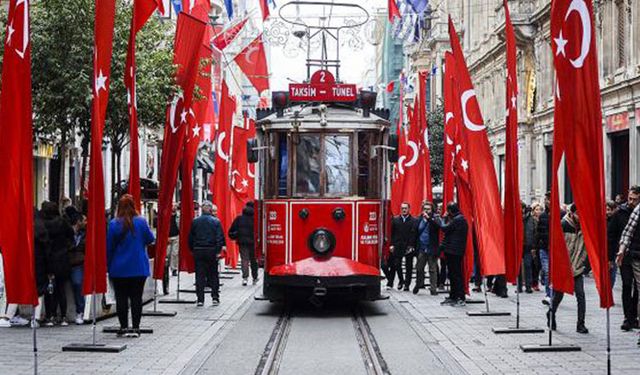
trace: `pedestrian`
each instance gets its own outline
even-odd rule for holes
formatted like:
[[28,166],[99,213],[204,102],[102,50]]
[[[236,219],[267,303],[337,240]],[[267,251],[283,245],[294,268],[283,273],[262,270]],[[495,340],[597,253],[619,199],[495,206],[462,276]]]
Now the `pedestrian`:
[[253,201],[248,201],[243,209],[242,213],[235,218],[228,231],[229,238],[236,241],[240,249],[242,276],[242,285],[246,286],[248,282],[249,272],[249,265],[254,286],[258,281],[258,266],[255,255],[254,210],[254,205]]
[[69,260],[71,269],[70,273],[70,277],[75,304],[75,311],[76,313],[75,322],[78,326],[84,323],[85,298],[82,292],[82,288],[84,272],[85,246],[86,242],[86,217],[76,211],[76,213],[69,216],[70,222],[75,233],[74,240],[74,244],[69,251]]
[[[584,274],[586,270],[587,260],[587,255],[582,232],[580,226],[579,216],[575,204],[571,204],[566,215],[562,219],[562,227],[564,235],[564,239],[567,246],[571,263],[574,282],[574,293],[577,303],[577,317],[576,332],[583,334],[587,334],[589,332],[585,325],[586,303],[584,288]],[[561,291],[553,290],[553,294],[551,308],[553,315],[551,318],[551,311],[547,311],[547,323],[553,331],[556,329],[556,322],[555,315],[564,295]]]
[[522,265],[522,269],[518,277],[518,285],[517,289],[518,293],[522,293],[523,289],[522,287],[524,283],[525,292],[529,294],[533,292],[532,287],[533,271],[532,273],[533,261],[533,257],[532,252],[534,248],[535,220],[532,215],[531,210],[524,202],[522,202],[523,222],[523,246]]
[[179,265],[179,231],[180,233],[177,218],[177,214],[178,208],[177,203],[174,202],[172,208],[172,214],[170,220],[170,224],[168,246],[168,250],[169,266],[172,276],[177,276],[178,269]]
[[205,285],[211,289],[212,305],[216,306],[220,303],[219,289],[218,258],[225,244],[224,233],[220,222],[212,213],[218,209],[210,201],[204,201],[201,206],[202,214],[193,221],[189,236],[189,248],[191,249],[195,263],[197,306],[200,307],[204,305],[204,293]]
[[[394,278],[397,273],[399,279],[398,290],[409,291],[413,269],[413,259],[415,256],[415,249],[417,230],[417,221],[410,214],[410,206],[408,202],[403,202],[400,208],[401,214],[393,218],[391,224],[391,243],[389,260],[390,264],[390,277],[387,285],[393,287]],[[405,266],[406,276],[402,275],[402,259],[405,258],[406,262]]]
[[[45,294],[45,310],[47,319],[45,325],[52,326],[58,323],[62,326],[67,326],[68,322],[66,317],[67,311],[66,285],[70,279],[70,273],[71,269],[69,259],[69,252],[75,241],[75,234],[72,228],[67,221],[63,219],[56,203],[45,201],[42,205],[42,216],[49,238],[49,245],[45,256],[46,264],[45,268],[47,276],[47,290]],[[58,318],[58,308],[60,314]]]
[[608,229],[609,243],[617,237],[617,232],[619,228],[619,224],[624,223],[623,229],[620,233],[618,244],[619,244],[616,262],[620,269],[623,283],[622,292],[623,307],[625,319],[621,327],[622,330],[627,331],[639,327],[638,320],[638,291],[640,288],[640,231],[638,228],[638,223],[640,215],[640,186],[634,186],[630,188],[626,204],[621,205],[614,215]]
[[[610,247],[608,243],[608,255],[610,278],[610,285],[612,289],[614,288],[617,276],[617,266],[615,260],[617,254],[617,250],[616,245]],[[618,207],[617,203],[614,201],[606,201],[606,210],[607,230],[613,216]]]
[[623,194],[619,193],[621,194],[616,194],[615,199],[615,203],[619,206],[625,203],[626,201]]
[[543,207],[540,203],[536,202],[531,205],[531,215],[533,219],[533,246],[531,250],[532,262],[532,287],[533,291],[540,291],[539,285],[540,281],[542,266],[541,268],[540,252],[537,246],[537,234],[536,236],[537,227],[540,216],[544,211]]
[[463,259],[465,255],[469,227],[467,221],[461,213],[456,202],[449,202],[447,205],[447,211],[444,218],[438,218],[437,222],[444,235],[442,246],[446,258],[450,284],[450,294],[440,305],[465,306],[465,298],[463,268]]
[[430,285],[430,295],[437,295],[438,263],[438,259],[440,255],[439,244],[439,226],[434,221],[435,216],[433,203],[427,201],[423,203],[421,216],[418,220],[416,250],[417,248],[416,279],[416,283],[412,293],[417,294],[420,289],[424,287],[425,271],[425,266],[428,265]]
[[541,267],[541,276],[542,282],[545,287],[545,297],[542,301],[543,304],[548,306],[550,304],[551,294],[549,271],[549,225],[550,203],[551,193],[547,192],[545,195],[544,204],[544,211],[539,215],[536,227],[536,245],[539,252]]
[[[114,287],[116,302],[116,310],[120,326],[117,335],[136,338],[140,336],[140,324],[142,312],[142,297],[146,280],[150,275],[149,260],[146,247],[156,241],[145,218],[137,213],[133,197],[129,194],[123,194],[118,203],[116,217],[109,222],[107,238],[107,265],[110,278]],[[128,321],[129,303],[131,307],[132,327],[130,331]]]

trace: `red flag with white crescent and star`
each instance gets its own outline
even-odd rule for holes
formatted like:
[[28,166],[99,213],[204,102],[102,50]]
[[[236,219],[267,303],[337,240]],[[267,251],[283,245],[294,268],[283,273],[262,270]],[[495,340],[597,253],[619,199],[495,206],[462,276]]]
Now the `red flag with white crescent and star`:
[[[574,198],[578,211],[581,229],[584,235],[585,244],[599,294],[601,308],[610,308],[613,303],[607,253],[605,201],[604,162],[601,100],[599,84],[598,63],[593,16],[593,5],[591,0],[556,0],[552,3],[551,18],[551,34],[557,80],[554,123],[554,134],[559,128],[564,139],[564,152],[569,178],[572,184]],[[558,249],[553,248],[552,254]]]
[[102,157],[102,142],[109,91],[111,66],[112,46],[115,17],[115,0],[95,0],[94,47],[94,68],[91,135],[88,198],[88,213],[86,235],[86,243],[83,285],[83,294],[106,293],[106,228],[104,179]]
[[473,222],[478,242],[481,269],[482,275],[501,275],[505,273],[504,247],[504,231],[503,216],[495,169],[486,130],[478,102],[453,22],[449,16],[449,31],[450,41],[456,66],[455,74],[460,92],[461,124],[462,136],[465,140],[468,160],[461,160],[461,165],[469,175],[473,204]]
[[247,22],[248,22],[249,18],[244,18],[239,22],[229,27],[216,36],[213,40],[213,44],[219,51],[223,51],[228,45],[232,43],[243,29]]
[[398,161],[393,164],[391,183],[391,211],[394,216],[400,214],[400,206],[403,200],[404,180],[404,173],[403,164],[406,157],[408,147],[407,140],[407,133],[404,124],[404,84],[403,73],[401,73],[399,90],[400,94],[398,118],[396,129],[396,134],[398,138]]
[[234,196],[238,204],[236,207],[238,211],[241,211],[244,204],[254,199],[254,191],[255,185],[253,171],[253,165],[248,163],[247,156],[247,140],[255,136],[255,120],[245,115],[244,119],[244,123],[242,127],[238,126],[233,126],[233,140],[234,146],[231,155],[231,168],[230,185]]
[[393,22],[397,19],[401,19],[402,18],[395,0],[388,0],[388,18],[390,23],[395,23]]
[[133,5],[132,16],[125,67],[124,83],[127,91],[130,123],[130,159],[129,182],[128,187],[129,193],[133,196],[136,208],[140,213],[141,205],[140,167],[139,146],[138,141],[139,137],[138,132],[137,107],[136,62],[135,54],[136,46],[136,37],[137,33],[144,25],[157,8],[162,14],[164,11],[162,1],[152,0],[134,0]]
[[188,121],[192,120],[193,114],[193,95],[197,76],[200,70],[200,60],[202,44],[205,42],[207,23],[200,20],[183,12],[178,15],[174,47],[174,63],[177,67],[176,80],[181,92],[175,96],[167,111],[167,120],[165,126],[161,159],[160,172],[158,208],[158,224],[153,278],[158,279],[163,279],[166,250],[173,204],[173,196],[177,178],[178,168],[183,155],[184,139],[187,135]]
[[449,51],[445,52],[444,79],[443,87],[444,107],[444,144],[443,148],[444,152],[443,159],[443,202],[445,207],[448,202],[454,201],[454,193],[455,177],[453,169],[453,165],[455,157],[455,136],[457,127],[455,122],[453,105],[455,100],[453,72],[455,68],[455,64],[453,56]]
[[239,67],[258,92],[258,96],[263,91],[269,89],[269,75],[266,56],[262,39],[262,34],[261,34],[248,45],[236,56],[234,60]]
[[519,187],[518,162],[518,122],[517,99],[518,91],[516,57],[516,43],[515,34],[506,0],[503,3],[505,11],[506,56],[507,66],[506,97],[505,181],[504,194],[504,232],[506,279],[508,282],[515,283],[519,274],[522,257],[524,237],[524,228]]
[[8,7],[7,26],[2,68],[2,88],[0,98],[0,137],[3,141],[0,150],[0,211],[4,219],[0,223],[0,245],[4,266],[6,302],[15,304],[38,305],[38,296],[35,283],[34,266],[33,179],[33,159],[31,59],[29,0],[10,0]]

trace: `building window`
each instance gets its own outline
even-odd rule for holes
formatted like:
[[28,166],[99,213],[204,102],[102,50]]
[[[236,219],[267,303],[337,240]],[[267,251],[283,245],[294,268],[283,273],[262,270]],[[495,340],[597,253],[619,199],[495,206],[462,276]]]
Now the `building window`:
[[429,112],[431,111],[431,105],[432,99],[431,95],[432,89],[431,87],[432,83],[431,74],[429,73],[427,74],[425,91],[426,89],[425,96],[425,103],[426,111]]
[[617,42],[616,46],[617,50],[616,57],[617,55],[617,67],[620,68],[625,67],[626,57],[625,45],[626,39],[625,5],[623,0],[618,0],[616,5],[617,9]]

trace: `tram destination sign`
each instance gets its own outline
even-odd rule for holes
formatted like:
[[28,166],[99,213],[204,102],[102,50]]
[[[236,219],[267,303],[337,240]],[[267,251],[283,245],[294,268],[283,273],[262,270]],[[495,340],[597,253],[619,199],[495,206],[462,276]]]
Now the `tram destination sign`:
[[337,84],[333,75],[328,70],[319,70],[313,74],[309,83],[297,84],[289,84],[289,99],[293,102],[352,102],[357,100],[357,92],[356,85],[352,84]]

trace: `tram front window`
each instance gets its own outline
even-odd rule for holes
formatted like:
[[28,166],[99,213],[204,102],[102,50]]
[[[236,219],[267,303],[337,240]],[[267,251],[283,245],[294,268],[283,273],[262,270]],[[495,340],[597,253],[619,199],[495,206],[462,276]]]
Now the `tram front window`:
[[320,194],[321,151],[321,138],[317,135],[300,135],[299,142],[296,147],[296,192],[299,194]]
[[326,193],[330,195],[347,195],[350,191],[350,137],[342,135],[329,135],[325,137],[325,166],[327,182],[326,187]]

